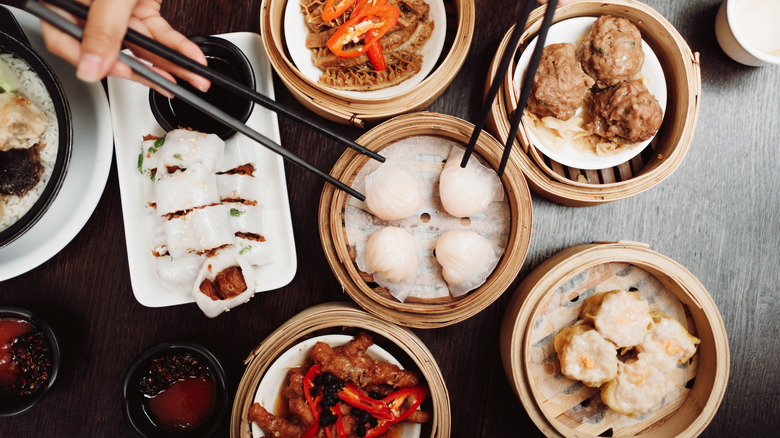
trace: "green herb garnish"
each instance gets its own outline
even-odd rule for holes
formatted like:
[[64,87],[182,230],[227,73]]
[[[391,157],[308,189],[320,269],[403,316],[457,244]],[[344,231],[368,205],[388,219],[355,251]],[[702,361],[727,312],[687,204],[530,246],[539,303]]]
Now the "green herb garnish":
[[230,215],[233,217],[238,217],[244,214],[246,212],[235,208],[231,208],[230,211]]
[[142,168],[143,160],[143,152],[138,154],[137,165],[139,172],[139,173],[143,174],[144,173]]
[[634,41],[628,41],[628,45],[629,44],[633,47],[637,46],[636,45],[636,42]]
[[174,158],[181,161],[182,159],[182,158],[181,154],[174,154],[173,157]]
[[239,255],[243,255],[244,254],[252,251],[254,249],[250,246],[248,245],[240,244],[241,247],[239,251]]
[[606,51],[602,48],[598,47],[600,48],[597,48],[597,50],[600,54],[605,55],[606,53]]
[[155,153],[156,151],[156,149],[161,147],[164,143],[165,141],[165,137],[161,137],[157,139],[156,139],[154,143]]

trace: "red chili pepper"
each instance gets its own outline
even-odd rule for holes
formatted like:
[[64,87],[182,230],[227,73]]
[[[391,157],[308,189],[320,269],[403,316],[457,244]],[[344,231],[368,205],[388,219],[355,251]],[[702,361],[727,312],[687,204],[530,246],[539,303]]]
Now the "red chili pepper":
[[359,16],[362,12],[363,8],[368,7],[372,7],[381,5],[385,4],[388,0],[357,0],[355,7],[352,12],[350,18],[354,16]]
[[338,438],[348,438],[344,428],[342,418],[341,410],[337,405],[331,407],[331,412],[336,411],[337,418],[337,422],[336,422]]
[[[414,387],[401,389],[390,394],[382,400],[390,409],[394,416],[393,420],[379,420],[377,426],[367,431],[365,438],[374,438],[386,432],[392,425],[402,421],[412,414],[420,405],[427,396],[429,392],[427,387],[423,385],[419,385]],[[416,400],[403,414],[400,414],[400,409],[406,399],[411,396]]]
[[[378,5],[372,7],[362,8],[360,14],[353,14],[348,21],[341,26],[326,44],[336,56],[344,58],[356,57],[365,52],[397,23],[400,11],[397,7],[389,5]],[[345,46],[351,43],[357,43],[363,39],[363,44],[350,49],[345,49]],[[371,29],[377,29],[376,33],[369,37],[365,34]]]
[[[381,42],[382,41],[378,40],[370,46],[367,53],[369,60],[376,71],[384,71],[386,67],[385,61],[382,50]],[[374,29],[370,29],[366,34],[366,38],[371,38],[377,31]]]
[[357,387],[353,384],[348,382],[338,393],[339,398],[351,406],[364,410],[377,419],[390,420],[395,417],[391,412],[387,405],[383,401],[374,399],[363,395]]
[[313,416],[314,420],[308,429],[303,433],[302,438],[313,438],[319,428],[319,424],[321,412],[321,407],[319,403],[323,394],[319,394],[316,398],[312,398],[311,391],[314,386],[314,378],[318,375],[322,373],[319,365],[313,365],[304,376],[303,384],[304,394]]
[[329,21],[334,19],[344,14],[348,8],[354,4],[356,0],[343,0],[335,7],[334,4],[335,0],[327,0],[322,13],[322,19],[325,21]]

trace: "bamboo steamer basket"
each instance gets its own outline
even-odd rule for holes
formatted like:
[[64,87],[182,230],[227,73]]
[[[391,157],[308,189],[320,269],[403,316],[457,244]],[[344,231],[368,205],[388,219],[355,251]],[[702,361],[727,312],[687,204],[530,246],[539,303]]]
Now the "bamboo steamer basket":
[[261,37],[272,67],[295,98],[313,112],[329,120],[363,129],[369,124],[374,124],[400,114],[422,110],[431,104],[450,84],[463,64],[468,53],[473,35],[475,20],[475,3],[470,0],[444,0],[447,17],[447,35],[442,52],[436,67],[424,80],[408,91],[386,98],[348,98],[304,76],[291,60],[284,41],[283,18],[286,0],[263,0],[260,13]]
[[446,438],[451,436],[451,416],[449,395],[441,372],[433,355],[418,337],[408,329],[391,324],[368,314],[352,303],[324,303],[308,308],[291,318],[272,333],[255,348],[245,360],[246,369],[238,386],[231,415],[230,438],[248,438],[252,437],[251,424],[247,417],[249,408],[253,403],[256,390],[264,375],[277,357],[305,339],[324,334],[343,333],[353,335],[361,331],[369,332],[373,336],[375,343],[389,351],[403,364],[405,369],[417,369],[424,378],[430,390],[430,398],[423,403],[423,407],[431,406],[432,421],[424,425],[421,438],[426,436]]
[[[532,209],[530,192],[515,160],[510,159],[501,179],[508,199],[511,224],[506,249],[496,268],[483,285],[466,295],[456,298],[449,297],[427,300],[407,300],[402,304],[380,287],[371,287],[372,277],[357,268],[354,255],[350,253],[344,223],[344,213],[348,195],[329,185],[324,186],[319,205],[319,228],[321,241],[327,260],[343,288],[351,298],[367,311],[379,317],[397,324],[418,328],[438,328],[462,321],[478,313],[499,298],[517,276],[524,262],[530,243],[532,223]],[[474,125],[451,116],[428,112],[398,116],[366,132],[357,142],[370,149],[378,152],[397,141],[414,136],[437,136],[452,140],[464,146],[468,144]],[[331,175],[350,185],[368,158],[348,149],[332,168]],[[483,131],[478,139],[474,152],[495,169],[499,166],[503,147],[493,137]]]
[[[557,8],[553,23],[575,17],[609,15],[626,18],[638,27],[645,42],[650,45],[661,63],[667,84],[668,100],[661,128],[653,141],[636,158],[612,168],[597,170],[585,170],[565,167],[543,156],[531,143],[522,124],[515,141],[515,149],[520,150],[520,166],[534,192],[556,203],[571,206],[591,206],[626,198],[642,192],[656,185],[667,177],[680,165],[690,146],[698,117],[701,91],[701,77],[698,53],[693,53],[678,31],[662,16],[652,8],[638,1],[628,0],[574,0],[570,4]],[[516,108],[517,94],[513,85],[514,64],[510,64],[506,77],[498,79],[503,81],[503,85],[491,107],[486,126],[501,142],[506,142],[510,134],[511,118]],[[545,8],[541,7],[533,11],[519,43],[521,47],[538,34]],[[496,79],[498,66],[504,53],[515,48],[508,47],[511,28],[501,42],[489,69],[487,87]]]
[[[533,270],[521,284],[510,302],[501,326],[500,343],[502,359],[506,374],[531,419],[544,434],[551,437],[632,436],[647,438],[676,436],[694,437],[702,433],[714,416],[723,398],[728,380],[730,356],[725,328],[719,311],[705,288],[691,273],[674,261],[649,249],[647,245],[629,242],[583,244],[562,250]],[[599,421],[587,421],[579,416],[595,398],[600,402],[598,389],[581,385],[572,393],[574,385],[569,385],[570,390],[551,395],[543,390],[552,378],[575,383],[559,375],[560,366],[553,350],[546,346],[548,354],[543,377],[539,375],[540,359],[534,356],[543,342],[551,342],[554,336],[565,324],[550,313],[551,307],[573,321],[579,313],[580,294],[615,289],[615,285],[636,284],[640,289],[652,287],[654,283],[681,304],[688,331],[701,340],[696,353],[691,360],[674,370],[675,387],[669,394],[675,393],[656,413],[633,420],[610,411]],[[545,333],[545,341],[538,339]]]

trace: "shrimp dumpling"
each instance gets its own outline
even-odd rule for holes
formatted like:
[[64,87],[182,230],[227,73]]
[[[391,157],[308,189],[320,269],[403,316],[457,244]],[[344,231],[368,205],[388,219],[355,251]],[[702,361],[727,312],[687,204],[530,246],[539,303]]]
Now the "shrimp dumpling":
[[557,354],[561,367],[562,374],[570,379],[582,381],[586,385],[590,387],[599,387],[603,384],[614,379],[617,375],[618,365],[617,353],[614,345],[598,333],[593,327],[583,324],[564,327],[554,338],[554,348]]
[[384,220],[394,220],[407,218],[413,215],[421,207],[423,200],[419,183],[411,174],[401,169],[380,167],[365,178],[366,206],[371,213]]
[[638,357],[654,365],[663,371],[668,371],[691,358],[695,353],[700,340],[688,333],[687,329],[680,324],[676,319],[667,316],[660,312],[653,312],[651,315],[653,323],[642,343],[637,346]]
[[442,171],[439,182],[439,188],[442,205],[446,212],[455,217],[467,217],[479,214],[485,210],[492,201],[503,199],[504,189],[499,177],[495,171],[483,165],[474,156],[470,159],[466,167],[462,168],[460,164],[465,151],[461,148],[453,147]]
[[448,231],[439,237],[436,243],[435,251],[436,259],[442,267],[442,274],[449,287],[451,294],[456,297],[464,294],[482,285],[498,263],[502,250],[487,239],[472,230],[457,229]]
[[596,329],[607,339],[615,343],[617,347],[634,347],[643,341],[652,323],[648,303],[639,297],[637,292],[615,290],[596,294],[590,297],[584,302],[582,312],[585,321],[593,324]]
[[667,380],[659,369],[641,359],[618,364],[618,373],[616,378],[606,383],[601,390],[601,398],[605,404],[618,413],[632,417],[637,417],[657,410],[662,404],[667,392]]
[[374,276],[375,281],[381,285],[385,282],[396,283],[407,283],[414,282],[417,276],[418,266],[418,254],[415,238],[406,230],[396,227],[385,227],[374,233],[368,240],[365,247],[365,257],[363,269]]

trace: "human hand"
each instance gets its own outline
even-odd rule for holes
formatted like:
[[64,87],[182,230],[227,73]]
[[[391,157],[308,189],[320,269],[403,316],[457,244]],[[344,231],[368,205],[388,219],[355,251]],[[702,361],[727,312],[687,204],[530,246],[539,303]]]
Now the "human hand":
[[[90,6],[88,17],[84,26],[84,37],[80,42],[50,25],[42,21],[42,30],[47,49],[56,55],[77,66],[76,75],[85,82],[97,82],[109,75],[117,77],[131,79],[148,85],[152,85],[133,73],[129,66],[117,60],[124,36],[129,27],[205,65],[206,59],[199,47],[173,28],[160,14],[161,0],[78,0]],[[155,70],[170,80],[175,81],[170,72],[189,82],[197,89],[205,91],[210,87],[210,81],[175,65],[168,61],[136,47],[130,46],[135,55],[152,63]],[[60,10],[54,10],[75,23],[75,17]]]

